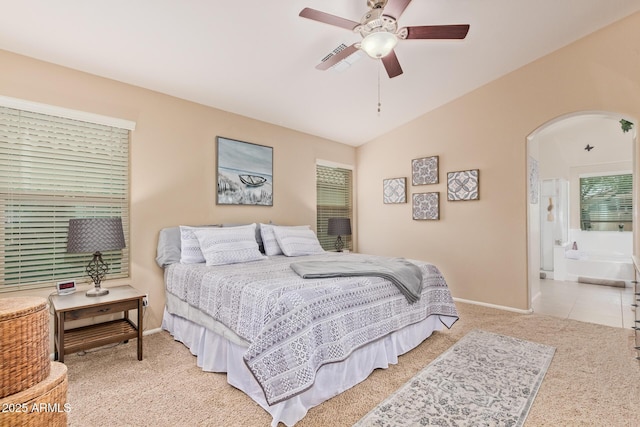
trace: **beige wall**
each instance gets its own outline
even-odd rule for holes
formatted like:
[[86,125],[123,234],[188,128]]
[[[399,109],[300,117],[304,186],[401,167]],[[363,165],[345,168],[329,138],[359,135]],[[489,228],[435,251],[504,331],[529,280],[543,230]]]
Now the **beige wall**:
[[[131,276],[129,281],[104,282],[105,286],[128,282],[150,296],[150,306],[146,314],[146,329],[159,328],[164,304],[162,271],[155,263],[157,237],[160,228],[184,224],[193,225],[226,222],[267,222],[271,220],[283,224],[311,224],[315,230],[315,162],[319,159],[345,164],[355,164],[355,148],[312,136],[117,82],[35,60],[0,50],[0,95],[136,121],[137,126],[131,137],[131,225],[130,230]],[[220,206],[215,205],[215,139],[217,135],[274,147],[274,207]],[[40,291],[0,293],[0,297],[29,294],[47,296],[53,288]]]
[[[635,44],[640,38],[640,13],[628,18],[514,72],[356,149],[344,145],[145,90],[6,52],[0,50],[0,95],[8,96],[136,121],[131,147],[131,284],[150,295],[151,305],[146,316],[147,328],[159,327],[164,303],[162,273],[154,261],[158,229],[173,225],[223,222],[272,221],[292,224],[315,223],[315,162],[317,158],[352,165],[356,160],[357,218],[355,240],[361,252],[428,260],[441,268],[455,297],[522,309],[527,309],[526,136],[552,118],[574,111],[597,110],[618,112],[636,120],[640,117],[640,59]],[[220,135],[274,147],[274,207],[224,207],[215,205],[215,135]],[[382,179],[409,175],[411,158],[440,155],[440,184],[409,187],[409,193],[439,191],[441,196],[441,221],[412,221],[411,204],[391,205],[382,204]],[[446,171],[480,168],[480,200],[472,202],[446,202]],[[28,293],[46,296],[52,289]]]
[[[358,148],[357,153],[359,251],[368,253],[410,257],[434,262],[443,272],[455,297],[520,309],[528,309],[527,256],[526,137],[540,126],[556,117],[575,111],[599,110],[616,112],[632,118],[637,123],[640,116],[640,58],[636,44],[640,37],[640,14],[636,14],[515,71]],[[440,191],[441,204],[439,221],[412,221],[411,204],[387,205],[382,204],[382,179],[396,177],[410,177],[411,159],[434,155],[440,156],[440,184],[408,187],[409,193]],[[446,202],[446,172],[480,168],[480,200],[469,202]]]

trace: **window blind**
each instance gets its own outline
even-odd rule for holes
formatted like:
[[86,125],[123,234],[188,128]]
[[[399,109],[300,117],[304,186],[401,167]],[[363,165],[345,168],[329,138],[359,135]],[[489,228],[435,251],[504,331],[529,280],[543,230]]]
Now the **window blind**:
[[632,214],[633,210],[632,201],[633,183],[632,174],[599,176],[580,178],[580,199],[581,229],[586,230],[606,231],[619,230],[630,231],[632,226]]
[[[328,219],[334,217],[352,218],[352,171],[348,169],[316,165],[317,199],[317,227],[316,227],[318,239],[322,247],[326,250],[335,250],[335,242],[338,236],[328,236]],[[341,236],[344,243],[344,249],[352,249],[352,236]]]
[[68,219],[88,217],[121,217],[127,246],[123,251],[104,252],[103,258],[109,265],[108,278],[127,277],[129,265],[128,237],[129,233],[129,130],[0,106],[0,219],[2,226],[0,230],[0,291],[45,286],[61,280],[74,279],[80,282],[90,280],[84,271],[93,254],[66,254]]

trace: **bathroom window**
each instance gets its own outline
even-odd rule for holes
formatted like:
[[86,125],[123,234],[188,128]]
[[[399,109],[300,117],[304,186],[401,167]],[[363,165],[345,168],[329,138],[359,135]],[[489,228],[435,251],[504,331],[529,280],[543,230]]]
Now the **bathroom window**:
[[582,230],[603,231],[632,231],[632,174],[620,174],[616,175],[596,176],[580,178],[580,213]]

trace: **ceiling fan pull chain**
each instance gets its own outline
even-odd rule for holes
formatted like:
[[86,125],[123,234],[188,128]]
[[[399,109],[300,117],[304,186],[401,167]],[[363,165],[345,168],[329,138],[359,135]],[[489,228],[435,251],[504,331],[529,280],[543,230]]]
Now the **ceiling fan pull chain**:
[[378,101],[377,108],[378,116],[380,116],[381,109],[381,105],[380,86],[380,72],[381,66],[379,66],[378,69]]

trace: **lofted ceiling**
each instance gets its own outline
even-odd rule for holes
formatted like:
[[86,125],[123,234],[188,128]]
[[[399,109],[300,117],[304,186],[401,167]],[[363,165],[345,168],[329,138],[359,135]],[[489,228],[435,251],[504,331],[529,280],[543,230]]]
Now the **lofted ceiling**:
[[[321,137],[356,146],[371,140],[511,71],[639,10],[640,0],[413,0],[399,19],[400,26],[455,24],[470,24],[470,30],[465,40],[401,40],[395,50],[405,74],[392,79],[388,78],[380,62],[363,55],[343,70],[318,71],[314,68],[326,55],[342,43],[350,45],[362,37],[347,30],[299,17],[299,11],[308,7],[356,21],[367,11],[366,0],[280,0],[271,2],[203,0],[0,0],[0,48],[9,51],[138,86]],[[379,95],[382,111],[377,111]]]

